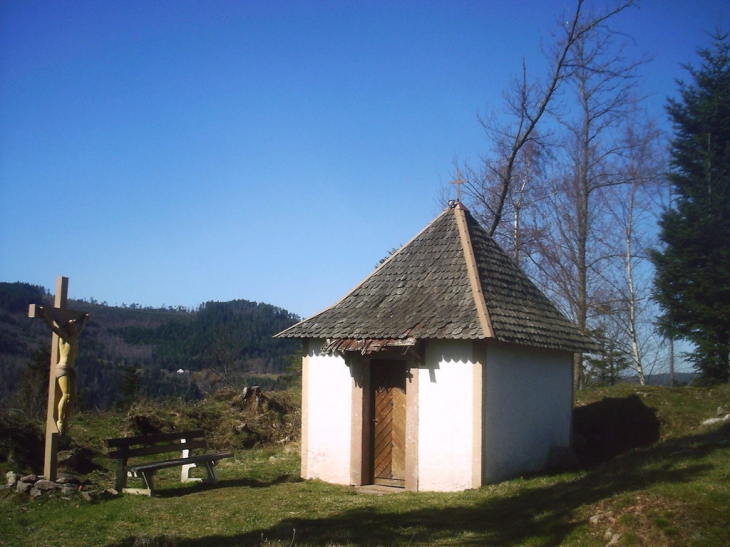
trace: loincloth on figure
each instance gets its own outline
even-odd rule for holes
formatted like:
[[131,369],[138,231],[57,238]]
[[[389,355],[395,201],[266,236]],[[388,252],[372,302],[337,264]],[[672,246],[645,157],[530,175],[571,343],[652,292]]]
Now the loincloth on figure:
[[76,379],[76,371],[74,367],[62,363],[58,363],[55,368],[55,376],[57,379],[65,376],[70,378],[68,380],[75,381]]

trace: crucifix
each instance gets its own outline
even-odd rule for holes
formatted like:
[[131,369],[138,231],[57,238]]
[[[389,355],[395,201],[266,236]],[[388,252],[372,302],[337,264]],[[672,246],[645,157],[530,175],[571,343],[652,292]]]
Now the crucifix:
[[86,312],[67,309],[68,278],[58,276],[56,283],[56,290],[53,309],[31,304],[29,308],[29,317],[43,319],[53,331],[50,363],[44,468],[44,477],[50,481],[56,480],[58,443],[59,436],[65,433],[72,404],[74,403],[76,387],[76,376],[74,364],[78,351],[78,337],[90,315]]
[[458,171],[457,172],[457,179],[449,183],[452,184],[456,185],[457,189],[457,202],[460,202],[461,186],[461,185],[466,183],[467,181],[463,179],[462,178],[460,170]]

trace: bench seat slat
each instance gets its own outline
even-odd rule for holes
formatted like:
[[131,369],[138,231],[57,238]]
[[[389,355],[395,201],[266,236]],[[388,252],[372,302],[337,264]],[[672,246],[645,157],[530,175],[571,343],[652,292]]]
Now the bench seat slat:
[[219,453],[202,455],[185,458],[180,458],[172,460],[167,460],[129,466],[127,470],[134,472],[148,471],[173,467],[189,464],[200,463],[208,461],[216,461],[233,456],[233,452],[221,452]]

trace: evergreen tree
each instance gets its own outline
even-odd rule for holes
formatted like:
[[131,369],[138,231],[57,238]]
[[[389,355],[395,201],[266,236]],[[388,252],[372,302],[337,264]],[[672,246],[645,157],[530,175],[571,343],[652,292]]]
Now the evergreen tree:
[[673,123],[674,134],[670,150],[671,156],[669,178],[674,201],[672,207],[664,212],[660,224],[663,249],[654,252],[652,258],[656,268],[655,295],[665,312],[662,326],[669,335],[692,342],[696,348],[692,356],[695,367],[710,380],[727,382],[730,374],[729,356],[730,352],[730,42],[727,34],[716,34],[713,38],[715,47],[698,51],[703,63],[700,68],[687,67],[693,79],[690,83],[679,82],[680,100],[668,100],[667,110]]
[[139,398],[141,391],[141,369],[133,366],[126,366],[122,381],[122,398],[120,406],[125,409],[129,409]]

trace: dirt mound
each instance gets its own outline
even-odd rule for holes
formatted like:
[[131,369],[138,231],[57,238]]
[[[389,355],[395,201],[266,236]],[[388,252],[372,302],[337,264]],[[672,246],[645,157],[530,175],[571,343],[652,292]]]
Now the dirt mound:
[[223,449],[247,448],[264,444],[292,442],[299,437],[300,412],[298,403],[290,392],[275,392],[265,393],[255,385],[241,390],[229,389],[220,390],[205,400],[193,403],[171,402],[147,402],[135,404],[128,412],[124,425],[122,436],[133,436],[193,429],[202,429],[206,431],[209,442],[214,448]]
[[580,464],[585,467],[594,467],[618,455],[636,448],[650,445],[658,441],[660,433],[660,422],[656,416],[656,410],[646,406],[639,396],[633,395],[623,398],[604,398],[603,400],[575,408],[573,428],[574,434],[574,448]]

